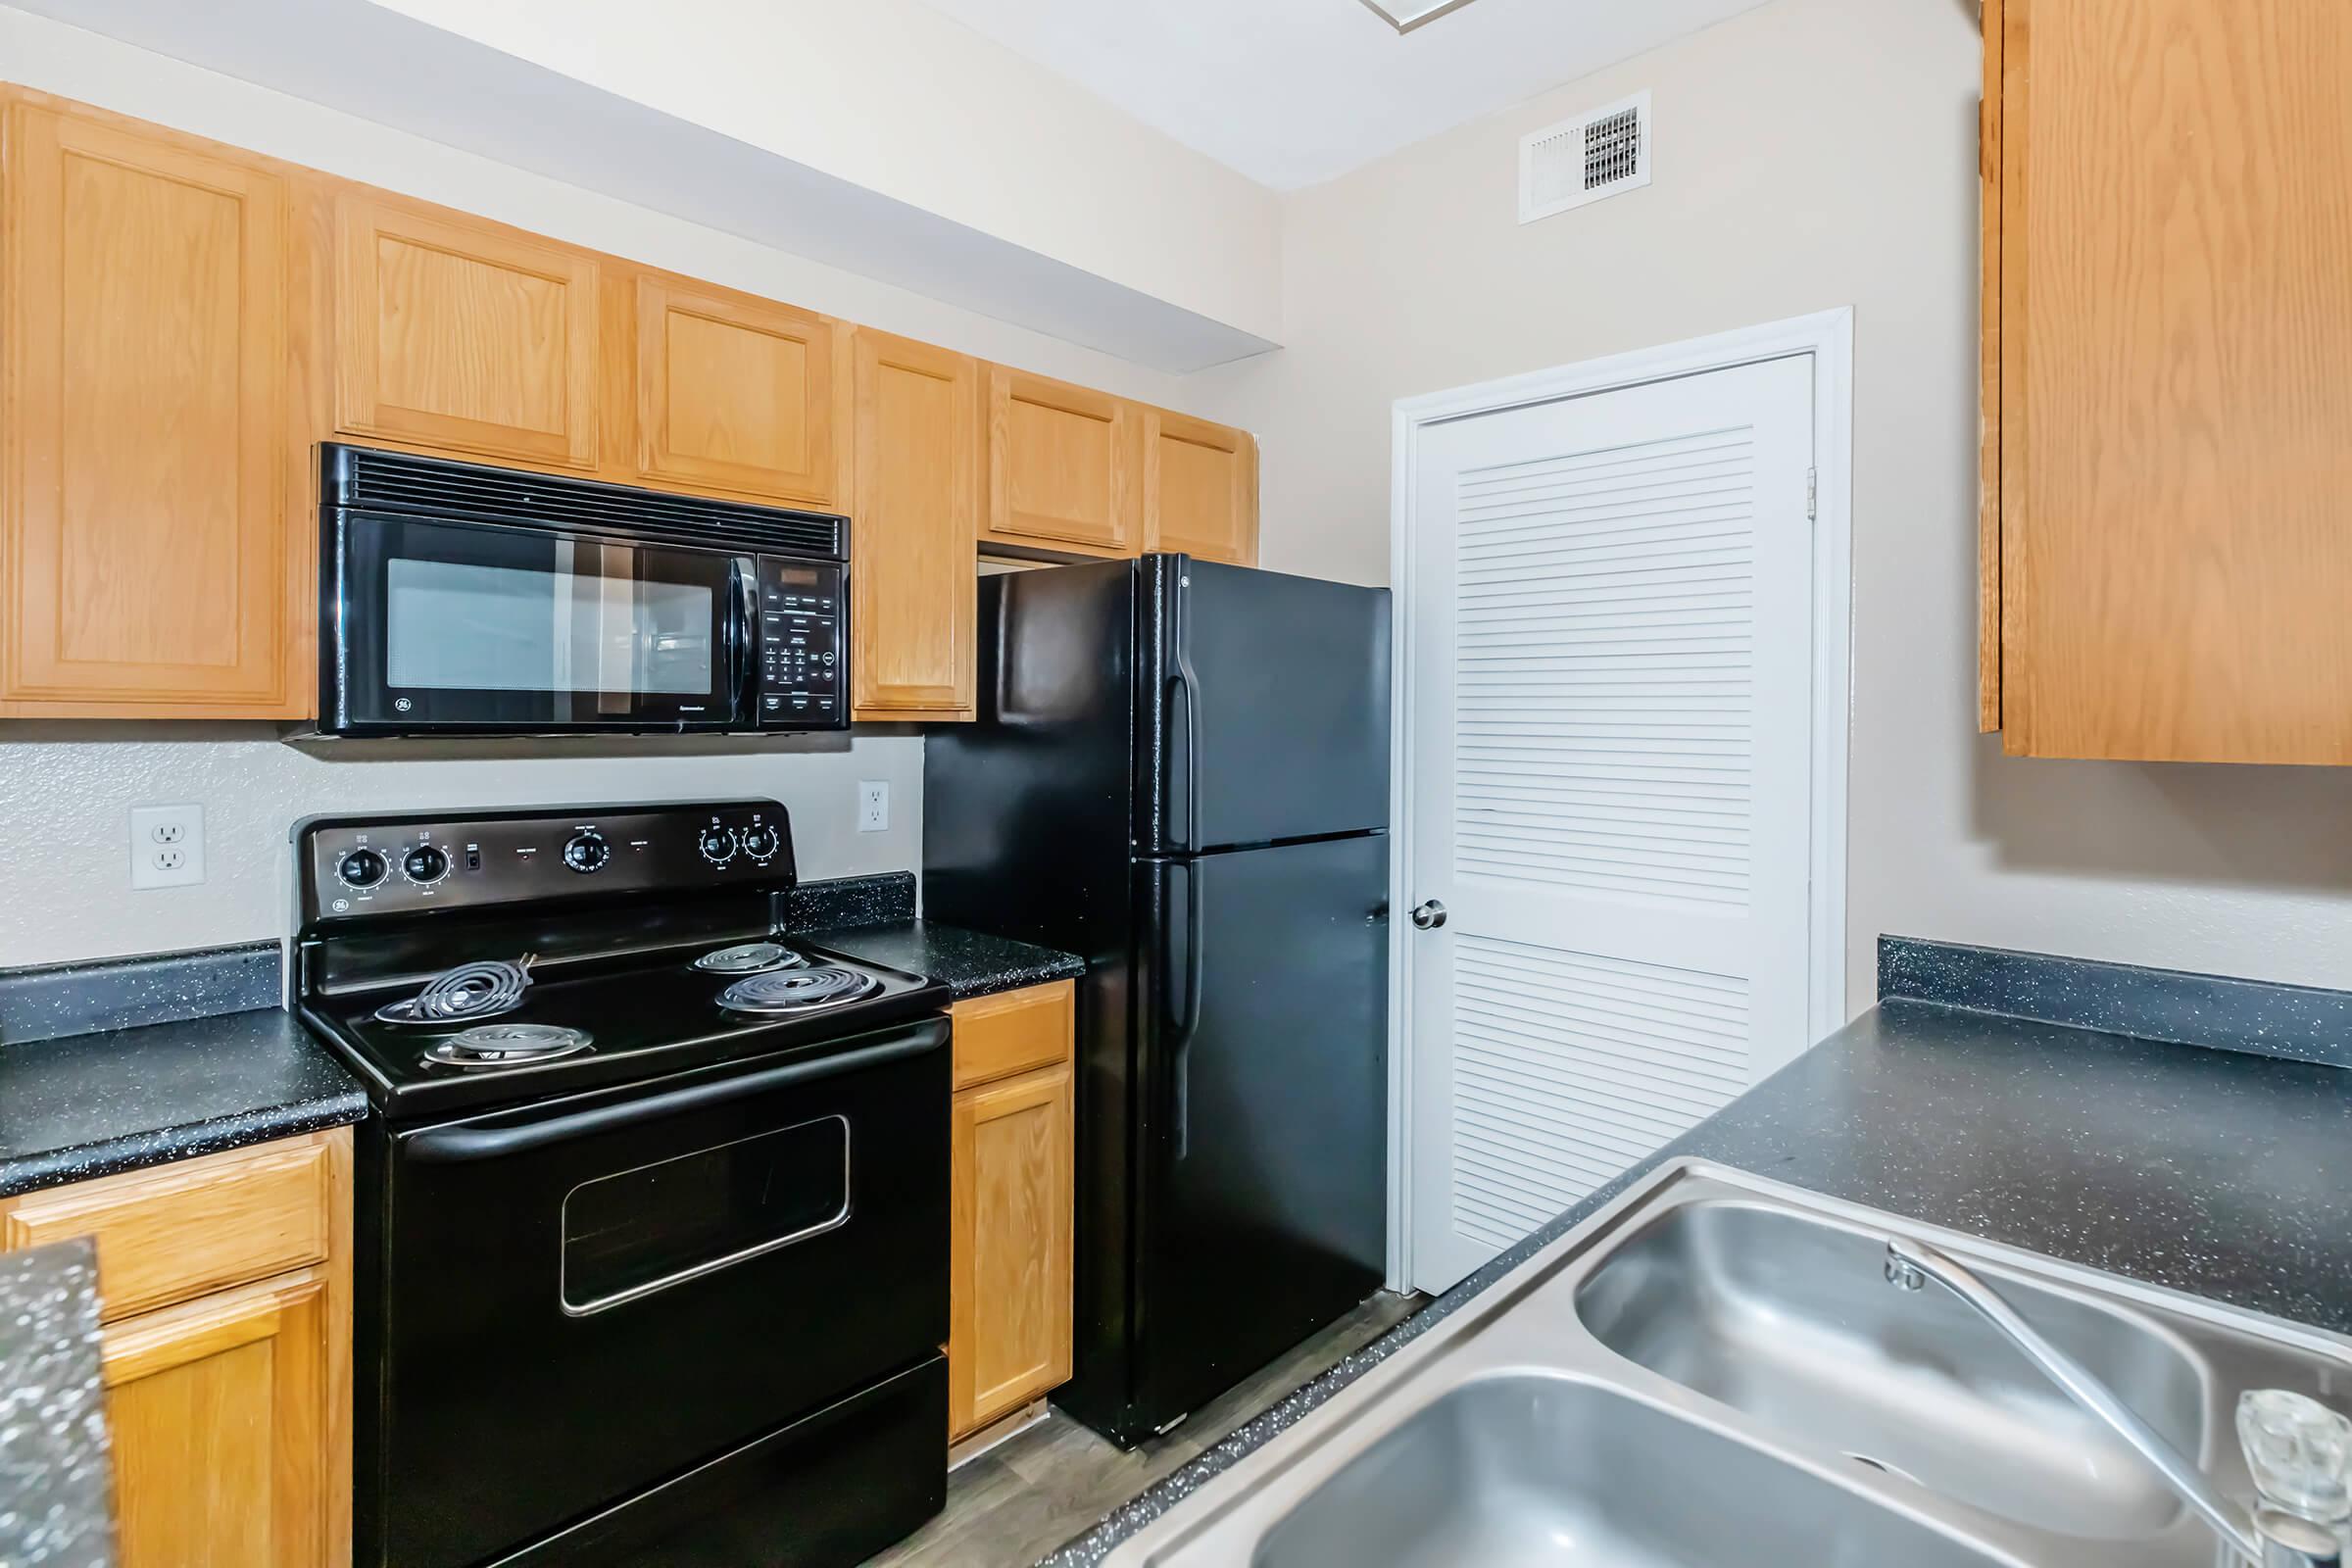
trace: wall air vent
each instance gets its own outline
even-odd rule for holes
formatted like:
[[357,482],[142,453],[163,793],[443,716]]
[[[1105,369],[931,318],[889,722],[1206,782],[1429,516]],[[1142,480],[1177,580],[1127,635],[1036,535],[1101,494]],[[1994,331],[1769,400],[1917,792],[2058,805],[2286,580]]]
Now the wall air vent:
[[1651,166],[1651,95],[1645,91],[1578,118],[1527,134],[1520,141],[1520,222],[1526,223],[1649,184]]

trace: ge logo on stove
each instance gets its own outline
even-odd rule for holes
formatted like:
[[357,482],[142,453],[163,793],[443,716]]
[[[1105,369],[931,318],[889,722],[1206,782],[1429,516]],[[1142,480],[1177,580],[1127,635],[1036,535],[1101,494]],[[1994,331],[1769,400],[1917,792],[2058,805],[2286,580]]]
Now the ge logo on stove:
[[405,697],[395,699],[393,704],[395,710],[404,713],[410,711],[413,707],[413,700]]

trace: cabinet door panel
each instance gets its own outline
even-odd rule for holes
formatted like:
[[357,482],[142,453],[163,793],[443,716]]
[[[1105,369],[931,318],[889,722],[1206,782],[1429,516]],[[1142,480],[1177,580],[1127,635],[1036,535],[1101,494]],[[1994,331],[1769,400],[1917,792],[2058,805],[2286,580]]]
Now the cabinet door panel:
[[1178,553],[1243,565],[1255,564],[1257,549],[1257,470],[1255,442],[1248,433],[1155,409],[1149,414],[1146,429],[1146,550]]
[[308,1270],[114,1325],[102,1348],[115,1465],[120,1557],[122,1568],[184,1568],[190,1564],[249,1564],[259,1568],[303,1568],[347,1558],[348,1545],[334,1540],[343,1515],[335,1499],[349,1480],[335,1473],[337,1452],[326,1418],[330,1369],[327,1283],[319,1271]]
[[985,539],[1059,552],[1113,556],[1134,555],[1141,537],[1142,486],[1142,410],[1104,393],[995,367],[991,377],[989,514]]
[[589,468],[595,465],[597,422],[598,265],[593,256],[494,226],[352,191],[338,211],[336,327],[338,427],[347,432],[564,467]]
[[981,508],[983,411],[979,365],[965,356],[859,329],[855,352],[858,515],[853,524],[854,717],[969,719],[974,705],[976,590],[975,535]]
[[639,436],[637,462],[642,476],[824,505],[836,505],[834,324],[824,318],[773,302],[649,277],[640,279],[637,292]]
[[2343,612],[2343,585],[2352,579],[2352,292],[2343,287],[2343,255],[2352,238],[2352,127],[2341,85],[2352,69],[2352,12],[2335,0],[2006,0],[2001,21],[1999,480],[2002,622],[2000,716],[2008,752],[2056,758],[2352,763],[2352,625]]
[[0,642],[0,713],[296,717],[309,705],[302,664],[308,527],[288,526],[284,481],[289,425],[285,181],[269,170],[174,136],[142,134],[19,102],[8,110],[4,255],[6,421],[0,525],[6,536],[5,642]]
[[958,1094],[955,1105],[950,1372],[951,1436],[962,1436],[1067,1380],[1071,1363],[1071,1319],[1073,1108],[1071,1068],[1065,1064]]

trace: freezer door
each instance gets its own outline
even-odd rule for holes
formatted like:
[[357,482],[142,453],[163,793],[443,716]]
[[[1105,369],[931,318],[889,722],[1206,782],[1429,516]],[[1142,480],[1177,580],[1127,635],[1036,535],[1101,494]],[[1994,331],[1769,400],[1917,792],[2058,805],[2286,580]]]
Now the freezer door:
[[1151,935],[1140,1003],[1146,1013],[1136,1390],[1139,1425],[1162,1429],[1350,1309],[1380,1286],[1384,1265],[1386,1172],[1387,837],[1368,835],[1138,865]]
[[1390,820],[1390,599],[1389,592],[1164,555],[1142,558],[1137,819],[1138,855],[1157,856],[1381,828]]

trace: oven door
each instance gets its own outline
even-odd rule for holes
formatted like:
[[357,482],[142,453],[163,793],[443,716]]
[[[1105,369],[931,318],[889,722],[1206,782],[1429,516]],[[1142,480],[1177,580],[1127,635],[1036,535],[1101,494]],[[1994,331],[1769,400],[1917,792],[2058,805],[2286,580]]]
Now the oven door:
[[458,1568],[542,1536],[934,1354],[948,1333],[950,1053],[946,1021],[933,1018],[858,1037],[819,1057],[797,1054],[395,1135],[384,1186],[384,1323],[362,1508],[363,1563]]
[[715,730],[749,722],[747,685],[755,672],[747,649],[757,569],[748,556],[559,531],[362,512],[336,513],[324,597],[326,728],[344,735],[590,730]]

